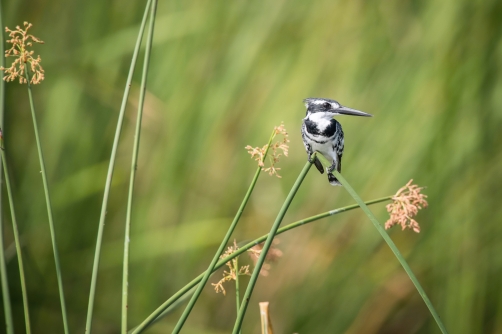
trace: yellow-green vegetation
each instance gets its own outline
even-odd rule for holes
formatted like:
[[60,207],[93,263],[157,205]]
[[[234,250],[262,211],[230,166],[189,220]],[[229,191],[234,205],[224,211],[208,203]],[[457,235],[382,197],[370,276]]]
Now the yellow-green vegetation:
[[[279,163],[281,179],[262,173],[233,236],[240,245],[267,233],[307,158],[299,131],[304,112],[303,97],[329,97],[375,116],[368,120],[339,116],[346,135],[342,174],[365,200],[393,194],[411,178],[424,189],[429,206],[417,215],[421,233],[395,227],[388,232],[416,275],[450,333],[494,333],[502,331],[502,223],[502,74],[502,3],[498,1],[395,1],[373,2],[349,1],[187,1],[159,1],[145,103],[131,223],[129,266],[128,320],[130,327],[140,323],[174,293],[207,268],[239,206],[257,167],[243,147],[265,143],[273,127],[283,122],[289,133],[289,155]],[[51,195],[70,332],[84,332],[92,267],[105,180],[123,90],[146,1],[82,2],[55,0],[31,3],[19,1],[2,2],[3,25],[14,27],[28,20],[34,27],[30,31],[46,43],[32,48],[42,56],[45,80],[33,90]],[[242,328],[244,333],[260,332],[259,301],[269,301],[276,333],[353,333],[392,332],[439,333],[437,325],[395,257],[360,209],[280,234],[282,257],[256,285]],[[62,332],[60,299],[26,85],[6,84],[4,136],[23,252],[32,329]],[[93,318],[93,333],[118,332],[121,323],[122,263],[127,194],[141,77],[141,58],[132,85],[108,206]],[[221,272],[211,277],[182,330],[187,333],[229,333],[235,321],[234,287],[227,284],[227,297],[213,292],[211,284],[221,279]],[[343,188],[329,186],[326,177],[311,169],[288,210],[282,225],[355,202]],[[25,324],[16,258],[12,256],[14,240],[6,196],[2,196],[4,233],[14,327],[21,333]],[[146,332],[163,334],[173,329],[186,305],[181,305]],[[371,206],[380,223],[389,219],[384,204]],[[244,291],[249,279],[240,276],[240,290]],[[242,255],[239,265],[252,263]],[[0,323],[5,324],[2,304]]]

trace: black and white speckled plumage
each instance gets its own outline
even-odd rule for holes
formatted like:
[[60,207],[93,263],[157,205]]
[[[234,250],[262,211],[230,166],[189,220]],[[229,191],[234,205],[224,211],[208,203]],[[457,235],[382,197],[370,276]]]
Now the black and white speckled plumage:
[[[344,135],[341,124],[332,117],[338,115],[371,116],[371,115],[360,111],[345,107],[334,100],[322,98],[308,98],[303,101],[307,109],[306,116],[303,120],[302,129],[302,137],[308,156],[309,162],[311,159],[311,155],[316,151],[323,155],[332,165],[327,168],[328,179],[331,185],[340,185],[339,182],[332,173],[334,169],[341,173],[341,162],[344,149]],[[317,157],[313,162],[322,175],[324,168]]]

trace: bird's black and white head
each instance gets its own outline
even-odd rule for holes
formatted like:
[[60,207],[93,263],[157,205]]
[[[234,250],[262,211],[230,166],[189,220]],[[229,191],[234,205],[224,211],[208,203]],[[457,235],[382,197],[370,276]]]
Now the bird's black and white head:
[[345,115],[360,116],[371,117],[372,115],[364,112],[343,106],[335,100],[323,98],[307,98],[303,100],[307,109],[306,114],[306,118],[312,118],[328,120],[332,119],[335,115]]

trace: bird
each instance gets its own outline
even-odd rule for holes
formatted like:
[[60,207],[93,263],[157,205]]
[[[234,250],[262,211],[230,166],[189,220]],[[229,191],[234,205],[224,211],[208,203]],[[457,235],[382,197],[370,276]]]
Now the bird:
[[334,186],[342,185],[339,181],[332,173],[335,169],[341,174],[341,162],[344,149],[344,135],[341,124],[333,117],[339,115],[346,115],[372,117],[372,115],[364,112],[343,106],[338,102],[334,100],[325,98],[305,98],[304,102],[306,109],[306,117],[303,119],[301,131],[303,142],[308,155],[308,161],[314,164],[322,175],[324,172],[324,168],[317,156],[312,160],[312,156],[316,151],[323,155],[332,165],[326,168],[329,183]]

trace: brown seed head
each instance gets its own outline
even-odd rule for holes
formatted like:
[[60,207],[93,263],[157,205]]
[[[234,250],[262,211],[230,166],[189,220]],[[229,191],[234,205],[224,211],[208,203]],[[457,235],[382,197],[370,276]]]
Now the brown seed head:
[[[226,291],[223,285],[226,281],[236,280],[238,275],[250,275],[249,269],[249,265],[239,267],[238,273],[236,270],[238,256],[225,264],[229,269],[229,271],[225,270],[223,273],[223,278],[216,283],[212,283],[216,293],[222,292],[226,296]],[[239,249],[234,239],[234,246],[229,246],[227,250],[220,256],[221,259],[225,258],[233,253]]]
[[420,233],[420,227],[417,221],[412,218],[417,215],[419,210],[428,206],[428,204],[426,200],[427,196],[421,193],[422,187],[413,184],[411,179],[407,184],[398,190],[396,194],[392,198],[393,202],[387,205],[386,208],[390,215],[389,219],[385,224],[385,228],[388,229],[395,225],[401,225],[403,231],[406,228],[412,229],[416,233]]
[[[272,246],[275,244],[276,245],[280,243],[280,240],[276,238],[273,241],[272,245],[269,250],[265,258],[265,261],[260,272],[262,276],[269,276],[269,271],[271,267],[271,263],[277,262],[279,258],[283,255],[282,251],[276,247]],[[248,250],[249,255],[255,266],[261,253],[264,244],[261,243]]]
[[[258,166],[262,168],[262,170],[269,173],[270,176],[275,175],[279,178],[282,178],[277,172],[281,169],[274,166],[280,161],[280,157],[283,155],[287,157],[289,148],[288,143],[289,143],[288,134],[282,122],[281,125],[274,128],[274,134],[272,140],[278,135],[282,135],[282,140],[272,143],[268,148],[268,144],[262,147],[252,147],[249,145],[245,147],[245,148],[251,156],[254,159],[258,162]],[[268,153],[270,162],[270,166],[265,169],[265,153],[267,152],[267,148],[269,149]]]
[[15,30],[10,30],[7,26],[5,30],[11,38],[6,41],[12,45],[5,53],[5,57],[16,57],[10,67],[6,68],[2,66],[0,69],[5,72],[4,81],[13,81],[18,77],[20,83],[26,83],[25,75],[26,65],[28,63],[33,74],[30,80],[30,83],[37,84],[44,80],[44,70],[40,64],[41,60],[40,56],[34,57],[34,51],[28,49],[28,47],[32,47],[33,43],[43,44],[44,42],[36,37],[28,33],[28,30],[32,27],[32,23],[24,22],[24,29],[17,25]]

